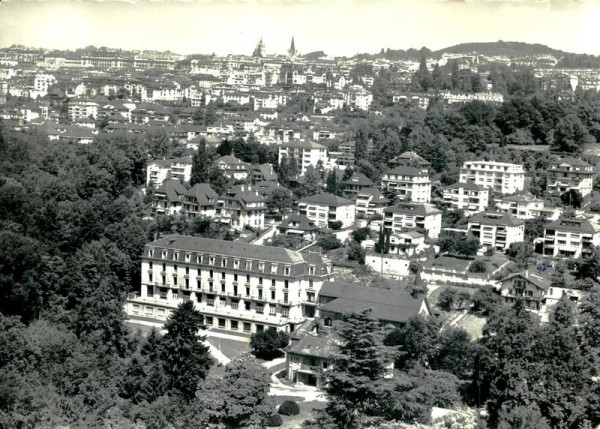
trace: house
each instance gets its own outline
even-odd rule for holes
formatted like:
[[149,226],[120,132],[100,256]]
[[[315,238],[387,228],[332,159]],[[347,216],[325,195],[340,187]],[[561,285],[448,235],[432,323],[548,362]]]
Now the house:
[[584,255],[591,253],[591,246],[596,246],[600,245],[600,237],[599,228],[596,224],[592,224],[588,219],[582,218],[563,218],[544,225],[544,237],[534,240],[536,252],[548,256],[566,258],[578,258]]
[[128,317],[149,319],[164,323],[172,312],[181,302],[192,301],[195,307],[204,317],[204,322],[209,329],[220,329],[249,335],[271,327],[289,332],[294,330],[297,325],[315,314],[315,298],[323,285],[333,279],[331,263],[317,254],[306,254],[275,247],[254,245],[245,243],[178,235],[170,235],[145,245],[142,256],[141,271],[141,291],[130,296],[125,306]]
[[323,380],[323,372],[329,369],[332,358],[342,343],[337,330],[347,313],[369,311],[372,318],[379,321],[382,326],[396,328],[403,326],[409,319],[418,315],[429,316],[433,313],[424,294],[411,294],[409,290],[402,288],[394,289],[370,288],[354,284],[331,281],[323,283],[318,295],[318,307],[319,317],[309,321],[291,335],[292,342],[286,349],[286,377],[292,382],[321,387]]
[[522,165],[490,161],[468,161],[463,164],[460,172],[459,183],[473,183],[487,188],[495,192],[503,194],[513,194],[524,189],[524,184],[525,172]]
[[132,123],[137,124],[141,124],[148,123],[151,121],[158,121],[168,123],[170,116],[170,111],[161,105],[148,103],[139,103],[136,108],[131,111],[131,119]]
[[203,183],[195,184],[195,185],[186,192],[183,198],[183,211],[187,214],[188,218],[192,219],[196,217],[214,217],[215,213],[215,206],[219,195],[213,190],[209,184]]
[[147,179],[146,184],[148,187],[151,183],[156,187],[160,186],[167,178],[169,178],[181,181],[189,182],[191,178],[192,164],[192,157],[181,157],[179,158],[164,160],[160,160],[149,162],[147,168]]
[[484,211],[488,207],[489,201],[489,189],[473,183],[456,183],[444,189],[443,194],[443,203],[453,210],[462,210],[469,215]]
[[390,170],[384,172],[381,183],[381,187],[397,195],[398,200],[416,203],[428,203],[431,199],[431,182],[428,168],[424,167],[417,167],[404,165],[400,165]]
[[407,166],[411,166],[424,169],[428,169],[432,166],[428,161],[413,151],[407,151],[388,161],[388,164],[392,167],[402,165]]
[[523,272],[511,274],[499,281],[500,287],[500,294],[506,304],[512,304],[518,300],[522,300],[526,308],[534,310],[541,310],[545,307],[555,305],[565,294],[572,302],[579,302],[582,297],[582,291],[578,289],[556,287],[552,287],[551,277],[549,273],[533,269],[530,269]]
[[[422,280],[428,284],[437,285],[478,286],[484,286],[495,287],[497,283],[497,279],[495,277],[503,268],[509,264],[509,260],[502,255],[497,254],[490,258],[484,257],[475,257],[475,259],[454,256],[445,254],[425,261],[419,274]],[[485,265],[485,272],[472,272],[470,268],[474,262],[483,262]]]
[[559,158],[550,162],[547,171],[546,188],[549,194],[560,195],[572,189],[576,190],[584,197],[591,194],[593,187],[594,167],[584,161],[574,158]]
[[501,212],[508,213],[519,219],[526,220],[541,217],[551,220],[557,220],[563,210],[558,207],[545,207],[544,201],[531,195],[513,195],[511,196],[505,196],[495,200],[496,209]]
[[349,179],[342,182],[343,192],[344,197],[350,199],[355,199],[358,194],[365,189],[373,188],[374,184],[367,176],[362,173],[357,172],[352,175]]
[[367,251],[365,258],[365,265],[374,272],[388,278],[397,279],[402,279],[410,274],[410,259],[407,254],[397,253],[382,254],[372,251]]
[[359,110],[368,111],[373,101],[373,94],[370,92],[359,86],[356,85],[349,88],[345,95],[345,100],[346,104],[352,111]]
[[156,190],[153,197],[152,207],[152,211],[157,214],[161,214],[174,215],[179,213],[182,208],[182,201],[184,196],[187,192],[186,188],[178,181],[174,180],[167,180],[160,186]]
[[292,214],[283,219],[283,221],[277,227],[277,233],[286,235],[302,237],[304,240],[314,241],[320,228],[305,215],[296,214]]
[[328,193],[322,193],[301,199],[298,203],[298,208],[299,214],[307,216],[313,222],[318,226],[322,228],[326,228],[330,226],[331,222],[336,222],[338,221],[342,223],[342,228],[346,228],[352,226],[355,220],[355,210],[353,202],[344,198]]
[[91,117],[95,119],[98,118],[98,111],[100,103],[97,100],[80,97],[76,97],[69,100],[67,104],[67,112],[69,120],[74,121],[78,119],[86,118]]
[[356,195],[356,215],[358,216],[369,217],[378,214],[383,216],[384,209],[389,205],[390,201],[389,199],[385,198],[377,188],[365,188]]
[[261,164],[253,166],[250,170],[250,174],[251,178],[254,183],[258,182],[269,181],[277,181],[278,179],[277,175],[274,170],[272,164],[266,163],[268,164]]
[[318,167],[320,162],[324,167],[327,163],[327,148],[320,144],[309,141],[294,140],[283,144],[279,146],[279,151],[278,162],[281,163],[284,158],[288,160],[288,162],[293,159],[297,163],[298,169],[301,175],[304,175],[309,166]]
[[490,212],[482,212],[472,216],[468,222],[468,232],[479,241],[480,245],[493,248],[499,251],[506,251],[512,243],[518,243],[524,241],[524,234],[525,222],[506,213]]
[[242,180],[248,178],[248,175],[250,167],[248,163],[242,161],[234,156],[230,155],[226,155],[215,160],[214,165],[221,170],[226,177],[231,178],[237,180]]
[[397,233],[390,234],[390,243],[389,254],[402,254],[404,253],[410,256],[420,253],[425,250],[425,235],[413,230]]
[[383,224],[384,228],[392,231],[393,234],[404,232],[404,228],[421,230],[432,238],[437,238],[441,230],[442,212],[430,204],[426,204],[408,203],[404,202],[393,205],[384,209]]
[[285,187],[280,185],[277,181],[264,181],[262,182],[258,182],[251,186],[262,196],[262,197],[266,199],[276,190],[283,190],[291,196],[292,195],[292,191]]
[[237,185],[232,187],[223,195],[218,198],[215,210],[215,215],[220,222],[228,224],[235,228],[240,230],[245,228],[246,226],[258,229],[264,229],[264,216],[267,209],[265,200],[258,192],[255,188],[247,185]]

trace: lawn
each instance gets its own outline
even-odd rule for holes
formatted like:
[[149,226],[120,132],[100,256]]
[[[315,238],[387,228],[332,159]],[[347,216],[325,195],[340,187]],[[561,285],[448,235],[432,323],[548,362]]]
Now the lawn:
[[281,397],[275,397],[278,406],[285,400],[296,400],[300,408],[300,414],[293,416],[282,416],[283,424],[278,429],[297,429],[301,428],[301,424],[306,420],[315,418],[313,409],[322,409],[326,406],[326,402],[317,401],[301,402],[302,398],[295,397],[291,396],[292,397],[279,396]]
[[249,343],[247,342],[234,340],[226,338],[212,337],[208,337],[207,341],[222,352],[224,355],[230,359],[234,359],[242,354],[250,351]]
[[486,323],[486,319],[480,316],[469,313],[458,322],[455,326],[463,329],[469,334],[472,340],[476,340],[482,337],[482,333],[483,327]]

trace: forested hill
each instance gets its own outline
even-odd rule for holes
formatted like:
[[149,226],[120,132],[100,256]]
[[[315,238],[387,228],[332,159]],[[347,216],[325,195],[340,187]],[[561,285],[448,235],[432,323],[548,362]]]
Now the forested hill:
[[494,56],[498,55],[510,57],[524,57],[538,55],[551,55],[559,58],[569,54],[559,50],[553,49],[545,45],[539,44],[532,44],[521,42],[509,42],[499,41],[497,42],[471,43],[464,43],[449,47],[433,52],[435,56],[445,53],[462,53],[467,54],[475,52],[482,55],[490,56]]

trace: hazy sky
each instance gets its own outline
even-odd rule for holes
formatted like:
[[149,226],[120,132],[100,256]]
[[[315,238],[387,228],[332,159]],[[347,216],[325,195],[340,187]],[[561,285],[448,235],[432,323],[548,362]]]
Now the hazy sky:
[[322,50],[331,55],[351,55],[357,52],[377,52],[382,48],[402,49],[426,46],[433,50],[464,42],[505,40],[538,43],[571,52],[600,54],[600,0],[468,0],[462,1],[440,0],[186,0],[0,0],[0,47],[16,44],[48,48],[69,49],[91,45],[130,49],[170,50],[180,53],[250,54],[262,35],[268,53],[285,53],[293,35],[300,53]]

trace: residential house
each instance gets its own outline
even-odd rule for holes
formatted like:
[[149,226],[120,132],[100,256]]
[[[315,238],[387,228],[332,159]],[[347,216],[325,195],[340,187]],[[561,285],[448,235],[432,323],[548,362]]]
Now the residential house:
[[394,193],[400,201],[404,201],[418,203],[428,203],[431,199],[431,183],[428,166],[418,166],[414,163],[411,165],[399,165],[383,173],[381,184],[382,188]]
[[306,240],[310,241],[314,241],[320,228],[312,221],[307,216],[298,214],[291,214],[283,219],[283,220],[277,227],[277,233],[287,235],[301,237]]
[[407,254],[397,253],[381,254],[370,250],[366,252],[365,259],[365,265],[373,271],[387,278],[396,279],[402,279],[410,274],[410,259]]
[[158,214],[174,215],[180,213],[184,196],[187,192],[186,188],[178,181],[174,180],[167,180],[160,186],[156,190],[153,197],[152,208],[153,213]]
[[98,100],[79,97],[76,97],[69,100],[67,104],[67,112],[69,120],[74,121],[78,119],[86,118],[91,117],[95,119],[98,118],[99,101]]
[[192,219],[196,217],[214,217],[215,213],[215,208],[218,198],[218,194],[213,190],[209,184],[205,183],[196,184],[186,192],[183,198],[183,211],[187,214],[188,218]]
[[441,230],[442,212],[430,204],[422,203],[424,204],[402,202],[384,209],[383,224],[384,228],[390,230],[393,234],[404,232],[404,229],[416,229],[426,233],[430,238],[437,238]]
[[248,163],[244,162],[232,155],[226,155],[215,160],[214,163],[223,173],[226,177],[231,178],[237,180],[242,180],[247,179],[250,167]]
[[289,332],[294,330],[296,326],[315,314],[315,299],[322,285],[333,279],[331,263],[317,254],[306,254],[275,247],[254,245],[246,243],[178,235],[169,235],[146,245],[142,255],[141,278],[141,291],[128,299],[125,307],[128,317],[150,319],[163,323],[181,302],[191,301],[204,318],[204,323],[210,329],[220,329],[249,335],[271,327]]
[[383,216],[384,209],[390,204],[390,200],[383,196],[377,188],[367,188],[362,190],[357,194],[355,199],[356,203],[356,215],[358,216],[369,217],[378,214]]
[[456,183],[444,189],[443,194],[443,203],[453,210],[462,210],[469,215],[484,211],[488,207],[489,201],[489,189],[474,183]]
[[578,258],[591,253],[591,246],[596,246],[600,245],[600,228],[595,224],[591,223],[587,218],[563,218],[544,225],[544,236],[535,240],[536,252],[540,253],[546,256],[566,258],[564,257]]
[[[422,280],[428,284],[437,285],[478,286],[484,286],[495,287],[497,283],[496,275],[505,267],[509,264],[509,260],[505,257],[497,254],[493,258],[481,257],[476,257],[475,259],[452,256],[453,255],[442,255],[435,258],[430,258],[424,262],[421,270],[419,274]],[[485,264],[485,272],[472,272],[470,268],[476,262]]]
[[593,187],[594,168],[586,162],[575,158],[559,158],[550,162],[547,171],[546,188],[549,194],[561,195],[570,190],[576,190],[584,197],[592,193]]
[[280,164],[285,157],[289,162],[292,158],[296,161],[300,174],[304,175],[309,166],[318,167],[320,162],[324,167],[327,163],[327,148],[320,144],[314,142],[308,141],[295,140],[283,144],[279,146],[279,152],[278,161]]
[[355,220],[355,211],[354,202],[332,194],[326,193],[322,193],[298,200],[298,206],[299,214],[307,216],[313,222],[318,226],[322,228],[326,228],[330,226],[331,222],[336,222],[338,221],[342,223],[342,228],[346,228],[352,226]]
[[525,221],[512,217],[509,213],[487,212],[482,212],[474,215],[468,220],[468,230],[470,234],[478,240],[481,246],[491,247],[496,250],[504,252],[509,248],[512,243],[524,242],[524,237]]
[[240,230],[244,229],[246,226],[258,229],[264,229],[264,217],[267,209],[265,200],[258,192],[255,188],[247,185],[233,186],[223,195],[218,198],[215,213],[215,215],[220,222],[229,224],[233,227]]
[[250,170],[250,175],[253,183],[259,182],[268,181],[277,181],[278,179],[277,175],[274,170],[272,164],[266,163],[268,164],[261,164],[252,166]]
[[156,187],[160,186],[167,178],[173,179],[181,181],[189,182],[191,178],[192,162],[192,157],[181,157],[179,158],[164,160],[160,160],[149,162],[147,168],[147,179],[146,184],[148,187],[151,183]]
[[525,172],[522,165],[490,161],[466,161],[460,171],[459,183],[473,183],[487,188],[495,192],[503,194],[513,194],[524,189],[524,184]]
[[343,192],[345,198],[351,199],[355,199],[362,190],[366,189],[373,188],[374,184],[367,176],[362,173],[356,172],[347,180],[342,182]]
[[496,209],[501,212],[508,213],[519,219],[526,220],[541,217],[551,220],[557,220],[563,210],[558,207],[545,207],[544,201],[531,195],[516,195],[506,196],[495,200]]

